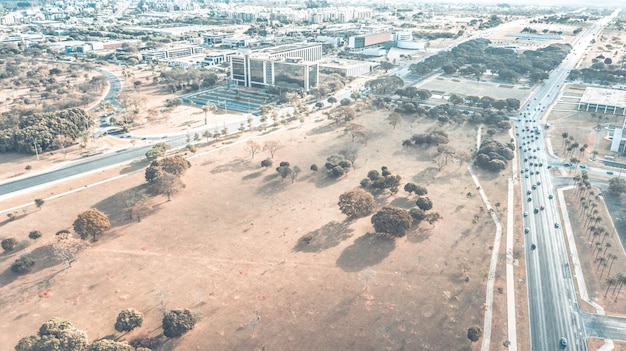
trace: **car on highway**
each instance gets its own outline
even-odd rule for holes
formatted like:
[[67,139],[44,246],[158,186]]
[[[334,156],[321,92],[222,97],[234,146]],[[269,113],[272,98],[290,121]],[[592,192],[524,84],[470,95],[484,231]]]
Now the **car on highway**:
[[585,169],[588,167],[584,164],[580,164],[579,166],[581,169]]
[[560,227],[559,223],[555,223],[554,225],[556,229],[560,228]]
[[526,210],[523,214],[524,217],[527,217],[528,216],[528,212]]
[[545,208],[544,204],[543,206],[542,204],[540,207],[540,210],[544,210]]
[[613,175],[615,173],[611,171],[607,171],[606,174],[611,175]]
[[527,195],[530,195],[532,192],[533,191],[529,190],[527,191]]
[[548,198],[551,199],[553,199],[554,195],[553,197],[553,194],[549,194]]
[[539,210],[538,208],[534,208],[534,214],[536,214],[540,211]]
[[532,201],[532,198],[530,197],[528,197],[527,201],[530,202]]
[[560,345],[563,346],[567,346],[567,339],[565,337],[561,337],[559,341]]
[[530,230],[528,227],[525,227],[524,232],[526,233],[524,234],[528,234]]
[[535,250],[537,246],[536,245],[534,242],[532,245],[531,243],[531,250]]

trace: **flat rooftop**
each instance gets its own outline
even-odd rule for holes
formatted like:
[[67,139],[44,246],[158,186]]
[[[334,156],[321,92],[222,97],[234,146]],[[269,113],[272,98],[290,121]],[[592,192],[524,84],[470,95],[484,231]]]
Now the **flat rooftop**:
[[340,59],[336,59],[326,59],[319,62],[320,66],[335,68],[343,68],[356,67],[364,65],[374,66],[379,63],[375,63],[364,61],[350,60]]
[[583,103],[600,105],[609,106],[614,106],[618,108],[626,108],[626,91],[622,90],[608,89],[605,88],[587,87],[584,92],[581,98],[580,102]]

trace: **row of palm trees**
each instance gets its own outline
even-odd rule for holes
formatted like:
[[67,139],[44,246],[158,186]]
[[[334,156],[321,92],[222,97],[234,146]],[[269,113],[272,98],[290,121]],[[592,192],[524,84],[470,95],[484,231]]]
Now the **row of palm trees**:
[[579,153],[579,157],[584,159],[586,149],[588,148],[588,144],[581,145],[576,141],[575,141],[573,136],[569,135],[567,132],[563,132],[561,136],[563,137],[562,144],[564,153],[565,151],[564,158],[569,157],[574,158],[574,154],[577,150]]
[[600,199],[600,195],[595,192],[589,181],[587,171],[580,174],[573,177],[576,187],[575,196],[579,197],[579,211],[584,219],[584,227],[587,232],[587,239],[590,243],[590,248],[593,248],[592,253],[594,261],[596,272],[599,272],[599,278],[602,279],[606,270],[607,277],[605,281],[607,286],[604,296],[606,298],[612,286],[612,295],[617,300],[623,286],[626,282],[626,274],[620,272],[611,276],[612,267],[618,256],[608,250],[612,247],[610,239],[613,232],[600,225],[603,219],[599,214],[598,203]]

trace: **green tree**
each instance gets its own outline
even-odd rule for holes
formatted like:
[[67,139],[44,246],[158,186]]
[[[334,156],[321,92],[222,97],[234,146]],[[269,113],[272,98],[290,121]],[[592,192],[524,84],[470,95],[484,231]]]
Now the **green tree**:
[[124,342],[117,342],[112,340],[106,339],[102,339],[96,341],[87,347],[86,351],[135,351],[135,348],[128,344]]
[[470,341],[471,343],[476,342],[479,340],[482,335],[482,329],[479,327],[469,327],[467,333],[467,337]]
[[268,168],[272,166],[273,164],[273,163],[272,159],[268,158],[261,161],[261,166],[265,168]]
[[369,193],[359,188],[345,192],[340,195],[338,204],[341,212],[351,218],[358,218],[366,216],[372,213],[376,205],[374,197]]
[[91,236],[93,241],[96,241],[98,237],[111,228],[111,225],[108,217],[100,211],[96,209],[91,209],[80,214],[73,224],[74,231],[84,240]]
[[149,161],[153,161],[165,155],[167,151],[168,150],[172,148],[169,144],[161,142],[154,145],[151,149],[147,151],[145,155],[148,160]]
[[11,237],[11,238],[4,239],[0,244],[5,251],[11,251],[16,248],[18,243],[16,239]]
[[40,328],[37,336],[29,336],[21,339],[15,347],[15,351],[84,351],[87,347],[87,337],[84,331],[76,329],[71,322],[57,317],[45,321]]
[[176,175],[165,173],[156,178],[151,185],[151,190],[153,194],[162,195],[166,195],[169,201],[171,201],[171,196],[177,193],[185,187],[185,185]]
[[415,207],[414,207],[409,210],[409,214],[410,214],[414,221],[414,224],[418,224],[427,217],[424,211],[419,208]]
[[14,273],[21,274],[28,272],[35,264],[35,262],[34,258],[30,255],[26,254],[17,259],[12,263],[11,268],[11,269]]
[[178,177],[182,176],[191,165],[184,157],[177,155],[153,161],[148,168],[146,168],[145,174],[145,178],[149,183],[153,183],[157,178],[164,174],[170,174],[174,175]]
[[143,314],[139,311],[132,308],[128,308],[123,310],[118,314],[116,322],[114,328],[119,332],[129,332],[141,326],[143,322]]
[[172,174],[180,178],[191,166],[190,162],[182,156],[177,155],[175,156],[167,157],[162,159],[158,161],[158,163],[162,170],[167,173]]
[[609,180],[609,186],[608,188],[610,193],[616,196],[620,196],[625,193],[626,193],[626,180],[622,179],[618,177],[614,177]]
[[432,201],[427,197],[421,197],[416,200],[416,204],[421,210],[426,211],[432,209],[433,205]]
[[393,112],[395,113],[391,113],[386,119],[389,123],[389,124],[393,126],[393,129],[395,129],[398,124],[402,121],[402,116],[401,118],[400,114]]
[[45,201],[43,199],[39,198],[38,198],[34,200],[34,202],[37,208],[40,209],[44,205]]
[[411,226],[413,219],[408,211],[399,208],[386,206],[372,216],[371,221],[377,233],[386,233],[400,237],[405,235],[406,231]]
[[162,327],[164,331],[164,335],[169,338],[179,337],[186,333],[195,327],[196,322],[197,324],[197,319],[189,309],[175,309],[177,310],[172,310],[165,314],[162,321]]
[[42,233],[38,230],[34,230],[28,233],[30,234],[28,235],[30,239],[35,240],[39,239],[42,235]]
[[290,166],[289,162],[284,162],[284,161],[280,163],[279,167],[276,168],[276,170],[279,174],[280,175],[282,180],[283,180],[290,175],[293,171]]

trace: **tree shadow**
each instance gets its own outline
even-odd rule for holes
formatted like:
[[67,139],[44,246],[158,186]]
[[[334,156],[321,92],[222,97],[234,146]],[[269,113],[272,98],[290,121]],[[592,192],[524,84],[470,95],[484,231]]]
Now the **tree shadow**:
[[[411,243],[420,243],[426,240],[432,235],[432,231],[430,228],[426,228],[420,227],[420,223],[416,226],[416,229],[407,233],[407,240]],[[426,225],[430,225],[428,224],[426,223]]]
[[413,181],[417,183],[418,184],[430,184],[434,182],[436,176],[439,172],[438,168],[436,167],[428,167],[423,170],[419,173],[417,174],[413,177]]
[[[29,275],[60,264],[62,261],[55,256],[53,250],[52,245],[46,245],[37,248],[29,252],[25,252],[21,255],[15,257],[16,259],[22,256],[29,256],[33,258],[36,264],[31,269],[24,273],[20,274],[13,272],[9,266],[4,272],[0,274],[0,286],[5,286],[11,283],[19,277]],[[49,277],[52,278],[56,273]],[[59,270],[58,273],[63,270]]]
[[257,178],[261,176],[264,172],[264,170],[259,170],[261,171],[254,172],[244,176],[242,178],[243,181]]
[[391,201],[390,204],[392,206],[407,209],[409,209],[415,206],[415,199],[410,199],[403,197],[399,198],[397,198]]
[[120,170],[119,174],[125,174],[134,172],[146,167],[150,164],[147,160],[140,160],[142,161],[137,161],[131,162],[131,163]]
[[337,129],[338,127],[336,124],[332,123],[324,125],[314,128],[307,132],[307,135],[316,135],[325,133],[333,131]]
[[252,170],[256,168],[250,161],[251,160],[241,158],[237,158],[229,162],[218,166],[216,166],[213,170],[209,171],[214,174],[218,173],[229,172],[240,172],[248,170]]
[[323,188],[334,184],[341,180],[343,177],[337,179],[326,176],[322,176],[322,177],[315,179],[317,180],[314,179],[316,188]]
[[321,227],[302,236],[292,250],[300,252],[319,252],[337,246],[343,241],[351,237],[352,237],[353,229],[349,228],[347,221],[341,222],[331,221]]
[[117,193],[93,205],[93,207],[101,211],[107,215],[111,224],[111,227],[119,226],[127,223],[132,220],[126,211],[126,202],[132,198],[140,196],[140,194],[146,194],[148,189],[148,183],[142,184]]
[[395,241],[391,237],[368,233],[356,239],[353,244],[345,249],[337,260],[336,265],[347,272],[358,272],[364,269],[381,263],[395,248]]
[[283,190],[289,185],[291,184],[291,180],[287,180],[281,181],[282,180],[277,180],[275,181],[267,182],[262,185],[256,189],[255,194],[260,195],[271,195],[279,192]]
[[263,178],[263,182],[269,182],[274,180],[280,177],[280,174],[278,172],[274,172],[272,173],[267,175]]

